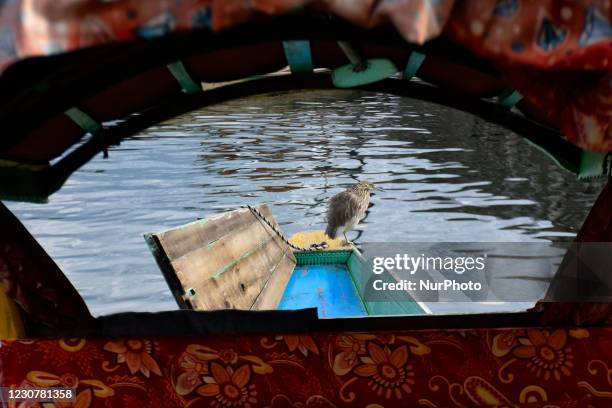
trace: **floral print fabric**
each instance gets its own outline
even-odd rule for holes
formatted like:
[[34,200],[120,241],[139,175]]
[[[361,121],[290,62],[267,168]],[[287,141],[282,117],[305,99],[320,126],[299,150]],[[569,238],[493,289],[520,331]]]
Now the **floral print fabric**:
[[54,54],[111,42],[164,36],[172,32],[204,28],[220,30],[242,23],[262,14],[277,15],[305,6],[331,13],[365,27],[392,23],[408,42],[419,44],[439,36],[445,36],[495,64],[506,81],[521,92],[525,99],[549,122],[554,124],[574,143],[588,150],[612,151],[612,24],[612,4],[607,0],[357,0],[348,2],[335,0],[255,0],[247,2],[240,0],[110,0],[5,0],[0,3],[0,70],[23,57]]
[[515,406],[543,406],[550,407],[609,406],[612,393],[612,330],[604,328],[524,328],[501,330],[406,331],[390,332],[344,332],[278,335],[176,338],[23,340],[1,342],[1,386],[42,387],[75,387],[77,396],[74,407],[144,407],[148,406],[181,407],[324,407],[361,406],[393,407],[420,406],[428,407]]

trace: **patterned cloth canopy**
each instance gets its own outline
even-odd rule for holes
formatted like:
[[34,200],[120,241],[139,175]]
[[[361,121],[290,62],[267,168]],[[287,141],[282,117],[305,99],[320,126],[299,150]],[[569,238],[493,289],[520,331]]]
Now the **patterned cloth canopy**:
[[56,54],[107,43],[163,36],[172,32],[206,28],[219,31],[265,15],[277,15],[305,7],[316,12],[332,13],[361,26],[370,27],[392,23],[408,42],[419,44],[443,35],[477,55],[494,63],[506,81],[518,89],[529,102],[538,108],[541,117],[557,126],[570,141],[587,150],[612,151],[612,25],[612,6],[609,0],[541,1],[509,0],[357,0],[348,2],[335,0],[255,0],[247,2],[239,0],[7,0],[0,3],[0,70],[26,57]]

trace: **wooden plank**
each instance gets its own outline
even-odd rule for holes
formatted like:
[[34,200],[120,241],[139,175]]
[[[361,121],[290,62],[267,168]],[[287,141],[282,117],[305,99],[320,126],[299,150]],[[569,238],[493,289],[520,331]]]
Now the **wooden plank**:
[[286,251],[282,256],[272,272],[270,277],[266,282],[262,290],[251,307],[254,310],[265,310],[276,309],[281,299],[288,282],[294,270],[296,263],[295,259],[290,249],[288,247]]
[[224,273],[240,258],[253,251],[256,246],[274,238],[278,246],[286,246],[267,225],[258,220],[254,220],[245,226],[230,234],[224,236],[218,240],[187,253],[174,261],[170,261],[178,277],[185,283],[192,285]]
[[[167,257],[171,261],[180,257],[196,249],[209,244],[220,239],[228,234],[233,234],[246,224],[260,222],[254,216],[249,209],[244,208],[219,215],[214,217],[196,221],[192,223],[176,228],[155,234],[160,243],[163,247]],[[268,206],[265,204],[257,207],[261,213],[265,215],[275,226],[279,227]]]
[[163,248],[155,234],[148,233],[144,235],[145,240],[157,263],[180,309],[192,309],[191,304],[182,297],[185,292],[185,289],[182,283],[178,278],[170,262],[169,261]]
[[239,259],[229,268],[221,274],[201,282],[195,287],[196,293],[194,304],[198,309],[250,309],[277,265],[279,258],[283,256],[284,250],[274,239],[270,239],[262,245]]
[[[252,309],[257,299],[261,307],[273,308],[278,302],[296,262],[292,252],[286,243],[268,226],[246,208],[205,220],[202,220],[156,234],[149,234],[145,236],[178,302],[181,307],[201,310],[222,309]],[[273,224],[277,225],[268,207],[264,205],[257,207]],[[192,288],[196,295],[184,300],[183,295]],[[271,278],[271,285],[266,285]]]

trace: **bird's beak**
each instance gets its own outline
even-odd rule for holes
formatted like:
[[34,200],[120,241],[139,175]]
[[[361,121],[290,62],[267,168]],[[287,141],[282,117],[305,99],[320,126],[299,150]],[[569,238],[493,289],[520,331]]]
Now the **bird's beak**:
[[373,190],[378,191],[383,191],[385,190],[380,187],[377,187],[377,186],[373,188]]

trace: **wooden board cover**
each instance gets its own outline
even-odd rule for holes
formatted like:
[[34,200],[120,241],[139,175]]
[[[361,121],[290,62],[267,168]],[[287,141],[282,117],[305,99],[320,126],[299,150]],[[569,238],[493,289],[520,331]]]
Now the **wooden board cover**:
[[[291,249],[270,227],[257,217],[248,208],[240,209],[157,233],[144,235],[180,307],[199,310],[232,309],[275,309],[278,304],[296,263]],[[258,207],[259,211],[278,228],[276,221],[267,205],[263,204]]]

